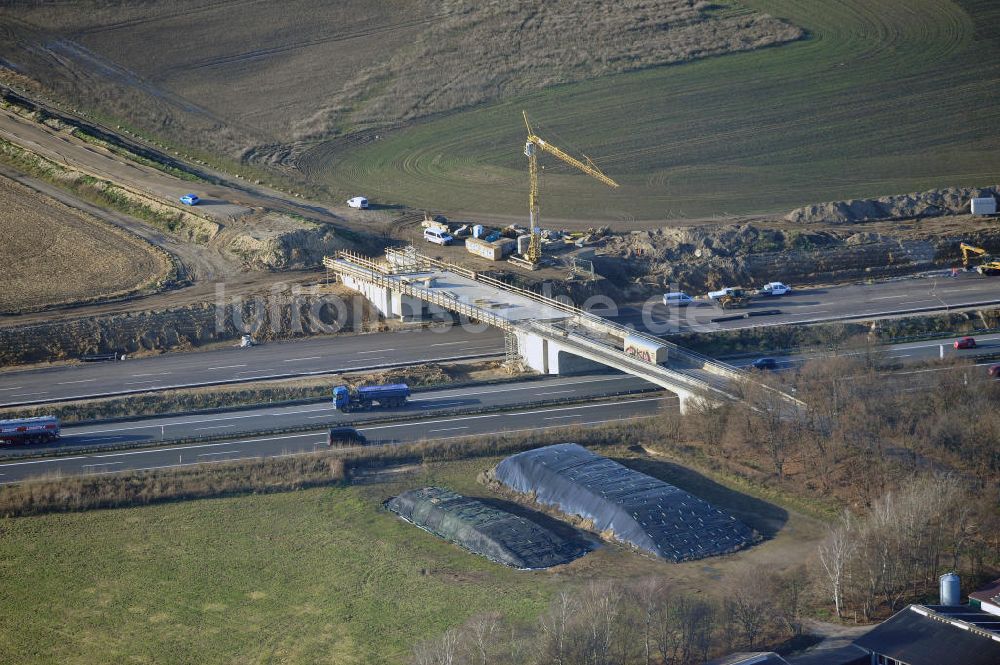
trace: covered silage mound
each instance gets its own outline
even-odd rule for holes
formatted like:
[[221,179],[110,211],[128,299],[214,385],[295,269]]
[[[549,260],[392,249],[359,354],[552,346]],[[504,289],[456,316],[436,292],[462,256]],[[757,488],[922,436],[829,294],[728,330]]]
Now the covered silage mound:
[[567,563],[588,551],[582,545],[571,542],[527,519],[485,504],[481,501],[439,487],[426,487],[408,491],[386,502],[387,508],[409,522],[439,537],[459,545],[472,552],[499,563],[520,569],[539,569]]
[[494,478],[509,489],[530,496],[539,504],[554,507],[564,514],[578,517],[592,524],[594,530],[662,558],[676,562],[729,553],[741,549],[755,540],[755,533],[743,523],[707,502],[665,482],[633,470],[572,443],[565,443],[531,450],[506,458],[493,471]]

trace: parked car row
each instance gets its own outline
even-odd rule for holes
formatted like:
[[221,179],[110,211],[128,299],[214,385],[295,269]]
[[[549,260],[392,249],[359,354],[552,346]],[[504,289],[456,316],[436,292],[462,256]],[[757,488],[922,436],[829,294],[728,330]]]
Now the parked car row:
[[[707,298],[712,301],[722,301],[738,294],[742,297],[747,297],[746,293],[750,293],[755,296],[780,296],[788,294],[792,291],[791,287],[780,282],[770,282],[754,292],[738,287],[727,287],[707,293]],[[669,306],[683,307],[694,303],[695,299],[683,292],[671,292],[663,295],[664,305]]]

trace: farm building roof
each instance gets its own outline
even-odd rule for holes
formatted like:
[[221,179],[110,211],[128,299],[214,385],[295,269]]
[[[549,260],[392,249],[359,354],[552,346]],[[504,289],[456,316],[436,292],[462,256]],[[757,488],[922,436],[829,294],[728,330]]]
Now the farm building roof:
[[[1000,579],[997,579],[969,594],[969,599],[977,601],[981,604],[985,603],[989,606],[994,607],[1000,607]],[[987,609],[984,605],[983,610]]]
[[788,662],[778,654],[773,652],[748,652],[744,653],[735,653],[708,662],[706,665],[788,665]]
[[586,553],[587,548],[579,543],[569,541],[528,519],[486,504],[478,499],[467,497],[439,487],[426,487],[405,492],[386,503],[387,508],[409,522],[435,535],[499,563],[520,569],[540,569],[566,563]]
[[1000,662],[1000,619],[993,615],[973,610],[967,606],[928,606],[910,605],[853,642],[872,653],[883,655],[911,665],[940,665],[944,663],[961,663],[965,665],[995,665]]
[[681,489],[595,454],[577,444],[566,443],[543,447],[514,455],[503,460],[493,472],[497,480],[514,491],[532,496],[540,504],[554,506],[564,513],[589,521],[596,532],[611,532],[614,538],[657,556],[676,562],[733,552],[755,540],[753,531],[730,515]]

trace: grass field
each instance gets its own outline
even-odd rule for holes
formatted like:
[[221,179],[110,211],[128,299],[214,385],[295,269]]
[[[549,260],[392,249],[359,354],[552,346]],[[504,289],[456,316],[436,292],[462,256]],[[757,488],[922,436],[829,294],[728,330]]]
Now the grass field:
[[73,209],[6,178],[0,177],[0,266],[0,311],[24,311],[52,305],[100,299],[154,289],[159,280],[166,278],[172,267],[169,257],[141,239],[111,225]]
[[817,522],[726,488],[698,474],[667,463],[648,459],[639,467],[697,493],[775,537],[744,553],[672,566],[609,546],[556,571],[518,572],[469,554],[401,521],[380,507],[383,501],[405,489],[434,484],[472,495],[487,494],[474,478],[497,459],[432,464],[409,475],[383,477],[352,485],[277,494],[171,503],[147,507],[9,519],[0,526],[0,662],[37,663],[155,662],[160,663],[402,663],[414,642],[460,624],[479,611],[500,611],[514,620],[533,621],[556,589],[594,579],[663,575],[692,592],[714,593],[720,580],[752,564],[781,570],[809,555],[823,531]]
[[575,218],[603,221],[705,217],[721,214],[783,211],[812,202],[928,189],[945,185],[987,185],[1000,180],[1000,105],[994,92],[1000,84],[1000,37],[992,27],[1000,17],[1000,5],[988,0],[745,0],[744,5],[788,20],[808,30],[808,39],[781,46],[551,88],[530,96],[443,117],[361,144],[320,144],[299,161],[308,174],[343,192],[364,192],[375,201],[395,201],[446,212],[523,214],[527,196],[526,161],[521,153],[525,133],[520,113],[523,107],[536,122],[537,133],[562,148],[588,154],[623,187],[614,191],[543,156],[541,218]]

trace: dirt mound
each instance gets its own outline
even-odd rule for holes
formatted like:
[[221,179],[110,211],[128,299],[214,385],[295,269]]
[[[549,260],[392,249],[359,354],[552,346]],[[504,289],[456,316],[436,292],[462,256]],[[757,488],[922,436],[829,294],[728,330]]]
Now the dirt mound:
[[637,297],[657,291],[678,288],[698,293],[711,288],[734,285],[757,286],[775,280],[797,283],[816,283],[902,274],[954,263],[958,257],[958,243],[967,240],[991,250],[1000,244],[999,234],[967,228],[945,232],[919,232],[892,224],[868,224],[864,229],[789,230],[750,224],[686,228],[672,227],[613,236],[594,257],[595,267],[599,273]]
[[784,219],[797,224],[825,223],[830,224],[847,224],[878,220],[905,219],[969,213],[971,198],[998,196],[998,186],[984,188],[949,188],[869,199],[838,201],[816,204],[796,209],[787,214]]
[[380,326],[377,315],[366,301],[343,289],[335,287],[321,293],[303,294],[292,301],[284,295],[262,294],[254,298],[239,299],[225,304],[202,303],[163,311],[152,311],[62,320],[36,325],[0,328],[0,366],[78,358],[82,355],[114,352],[133,354],[139,352],[190,348],[227,340],[237,340],[244,332],[251,332],[260,341],[291,338],[343,331],[359,331]]
[[281,270],[310,267],[320,264],[324,256],[331,255],[342,249],[357,249],[355,243],[331,226],[293,218],[274,212],[266,212],[246,218],[238,225],[231,225],[224,238],[220,239],[226,252],[235,256],[245,269],[256,270]]

